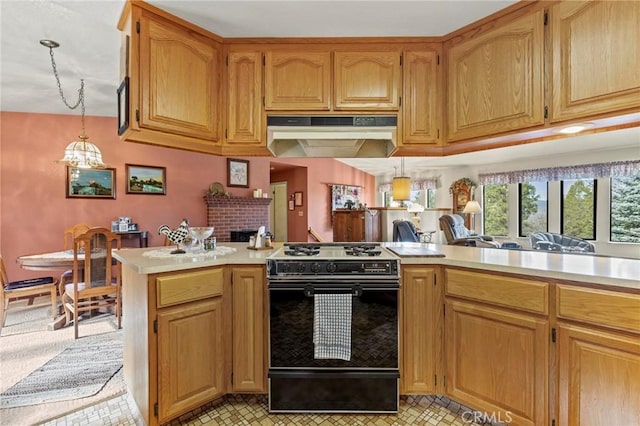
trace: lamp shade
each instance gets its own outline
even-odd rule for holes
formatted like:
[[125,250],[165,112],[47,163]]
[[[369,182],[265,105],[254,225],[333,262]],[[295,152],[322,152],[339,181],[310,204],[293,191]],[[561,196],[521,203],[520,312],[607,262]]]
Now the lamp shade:
[[392,183],[392,195],[394,201],[408,201],[410,198],[410,177],[394,177]]
[[59,163],[66,164],[74,167],[83,168],[104,168],[107,166],[103,162],[101,152],[98,147],[91,143],[86,141],[87,137],[85,136],[81,136],[79,141],[74,141],[68,144],[65,150],[63,158],[57,161]]
[[462,212],[464,213],[468,213],[473,214],[479,213],[482,211],[481,207],[477,201],[473,200],[467,202]]

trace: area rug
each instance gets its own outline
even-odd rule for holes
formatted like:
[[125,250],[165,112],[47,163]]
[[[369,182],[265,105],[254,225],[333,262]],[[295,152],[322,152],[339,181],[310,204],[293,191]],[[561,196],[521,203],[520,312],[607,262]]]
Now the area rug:
[[[123,343],[123,330],[117,330],[115,317],[103,317],[99,316],[81,321],[79,328],[81,338],[74,340],[74,330],[72,326],[53,331],[49,327],[51,320],[50,307],[41,307],[20,311],[10,311],[5,325],[0,334],[0,393],[5,392],[56,357],[66,349],[77,344],[90,344],[101,340]],[[94,395],[75,399],[9,408],[0,408],[0,425],[23,426],[38,425],[105,401],[126,393],[122,368]]]
[[113,338],[91,339],[86,338],[77,340],[48,362],[8,389],[0,394],[0,408],[7,408],[83,398],[94,395],[99,392],[112,377],[122,368],[123,354],[123,345],[121,341],[114,341]]

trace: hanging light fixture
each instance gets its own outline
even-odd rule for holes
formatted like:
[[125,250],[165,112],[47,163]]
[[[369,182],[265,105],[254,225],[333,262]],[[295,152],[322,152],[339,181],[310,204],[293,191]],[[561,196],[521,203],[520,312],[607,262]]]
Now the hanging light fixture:
[[394,201],[406,201],[410,200],[410,178],[405,176],[404,175],[404,156],[401,159],[401,176],[393,178],[392,185],[392,194]]
[[60,96],[63,102],[69,109],[73,110],[80,106],[81,108],[81,134],[78,140],[70,142],[65,149],[64,157],[56,162],[79,168],[103,168],[108,167],[103,163],[100,149],[95,145],[86,141],[90,138],[85,134],[85,110],[84,81],[82,78],[80,88],[78,91],[78,100],[74,105],[70,105],[65,98],[61,85],[54,57],[53,49],[59,47],[59,43],[52,40],[40,40],[40,44],[49,48],[52,67],[58,88]]

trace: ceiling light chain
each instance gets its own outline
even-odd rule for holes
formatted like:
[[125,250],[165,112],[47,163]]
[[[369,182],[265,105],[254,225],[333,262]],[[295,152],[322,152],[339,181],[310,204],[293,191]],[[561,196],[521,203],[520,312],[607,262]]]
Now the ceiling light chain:
[[73,106],[69,103],[64,95],[54,56],[53,49],[59,47],[59,43],[51,40],[42,40],[39,42],[50,50],[51,64],[56,81],[60,96],[63,102],[69,109],[74,110],[79,106],[81,107],[81,134],[79,137],[80,141],[73,141],[66,147],[64,157],[57,162],[80,168],[104,168],[107,166],[102,161],[102,156],[98,147],[87,141],[88,137],[86,134],[85,123],[85,104],[84,79],[79,80],[81,83],[78,92],[78,100]]

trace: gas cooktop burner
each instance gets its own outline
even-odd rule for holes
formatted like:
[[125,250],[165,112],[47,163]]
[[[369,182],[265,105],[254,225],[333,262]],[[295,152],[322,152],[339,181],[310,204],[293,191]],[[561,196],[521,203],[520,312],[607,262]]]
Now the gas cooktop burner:
[[376,248],[376,246],[368,245],[364,245],[360,246],[345,246],[345,254],[349,256],[380,256],[382,252],[381,250]]
[[320,247],[316,245],[290,245],[288,250],[284,250],[284,254],[288,256],[311,256],[318,255],[320,251]]

